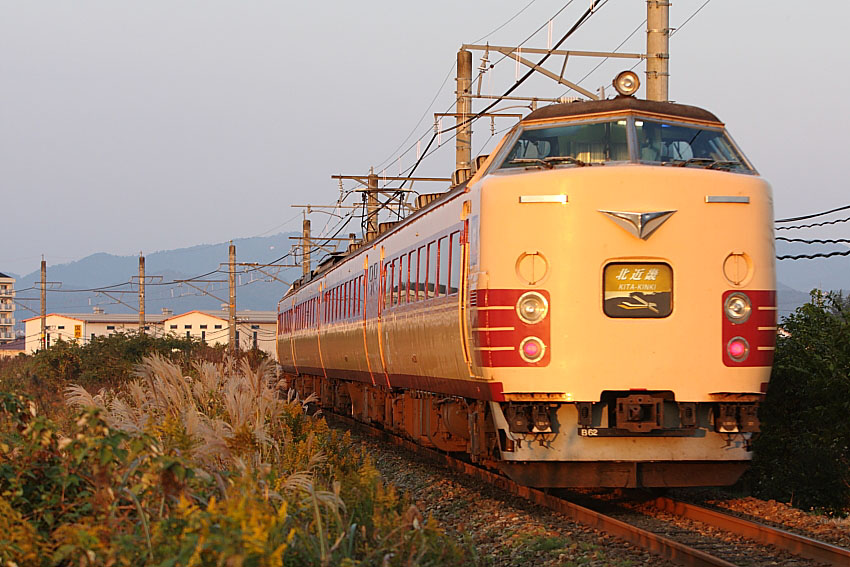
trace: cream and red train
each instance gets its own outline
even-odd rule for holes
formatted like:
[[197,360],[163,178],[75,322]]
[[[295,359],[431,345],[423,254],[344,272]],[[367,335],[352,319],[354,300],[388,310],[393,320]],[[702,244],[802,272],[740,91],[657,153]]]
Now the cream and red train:
[[758,430],[757,406],[767,387],[776,334],[772,193],[713,114],[695,107],[621,97],[611,100],[552,105],[530,113],[503,140],[466,183],[454,187],[369,242],[323,264],[307,279],[294,286],[279,303],[278,359],[302,393],[317,392],[323,405],[397,432],[440,450],[462,452],[524,484],[541,487],[638,487],[732,484],[748,465],[750,436]]

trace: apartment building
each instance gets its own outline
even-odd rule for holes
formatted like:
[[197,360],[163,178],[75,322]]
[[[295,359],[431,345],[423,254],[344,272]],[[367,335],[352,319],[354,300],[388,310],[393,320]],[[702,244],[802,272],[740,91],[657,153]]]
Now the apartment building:
[[14,330],[15,322],[14,314],[15,310],[15,305],[14,300],[15,294],[14,285],[16,280],[6,274],[0,273],[0,344],[10,342],[15,339],[15,334]]

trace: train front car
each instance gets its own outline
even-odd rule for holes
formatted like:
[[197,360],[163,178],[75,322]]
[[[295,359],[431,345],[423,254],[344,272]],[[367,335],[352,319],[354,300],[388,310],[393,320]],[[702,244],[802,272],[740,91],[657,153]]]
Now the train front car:
[[501,385],[504,401],[489,403],[498,443],[499,468],[519,483],[541,487],[725,485],[734,483],[751,460],[750,439],[759,427],[757,407],[767,387],[775,342],[776,316],[772,197],[769,185],[762,180],[713,114],[694,107],[622,97],[613,100],[555,105],[532,112],[502,144],[469,186],[474,198],[469,230],[470,332],[473,351],[484,378]]

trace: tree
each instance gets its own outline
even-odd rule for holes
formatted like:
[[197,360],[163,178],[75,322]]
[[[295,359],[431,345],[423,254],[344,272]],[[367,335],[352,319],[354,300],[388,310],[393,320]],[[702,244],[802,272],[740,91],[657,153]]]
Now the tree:
[[797,507],[823,509],[831,513],[847,513],[850,509],[850,302],[840,294],[813,291],[811,300],[782,321],[783,332],[778,338],[775,361],[769,389],[761,411],[762,433],[754,443],[753,485],[758,495],[790,502]]

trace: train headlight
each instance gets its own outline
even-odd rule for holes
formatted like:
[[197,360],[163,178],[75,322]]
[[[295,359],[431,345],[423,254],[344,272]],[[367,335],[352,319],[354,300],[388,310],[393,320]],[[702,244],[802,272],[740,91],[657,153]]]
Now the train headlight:
[[548,312],[548,303],[545,297],[537,292],[531,291],[523,294],[517,302],[516,307],[517,314],[522,321],[528,324],[535,324],[544,319]]
[[631,71],[623,71],[617,75],[613,82],[613,85],[620,95],[627,96],[631,96],[635,94],[640,86],[638,75]]
[[523,360],[530,363],[535,363],[542,359],[545,353],[546,347],[544,343],[538,338],[533,336],[524,338],[520,345],[520,355]]
[[749,298],[745,293],[737,292],[729,295],[726,299],[724,305],[724,311],[726,316],[732,323],[739,324],[746,322],[749,318],[752,310],[752,306]]
[[742,337],[733,337],[727,344],[727,353],[731,359],[737,362],[743,362],[748,356],[750,348],[748,342]]

